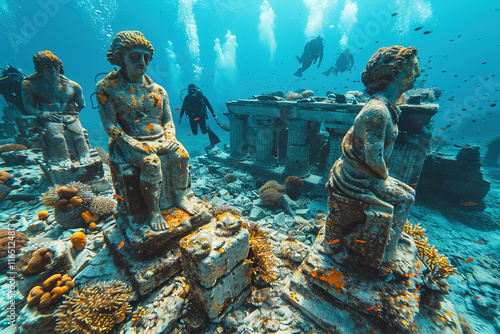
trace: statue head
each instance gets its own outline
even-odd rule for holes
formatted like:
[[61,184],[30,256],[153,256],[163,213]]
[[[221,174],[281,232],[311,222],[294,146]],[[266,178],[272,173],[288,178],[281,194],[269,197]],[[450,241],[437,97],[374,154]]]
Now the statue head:
[[36,72],[42,74],[44,69],[49,71],[56,70],[60,74],[64,74],[63,65],[62,61],[56,56],[51,52],[47,50],[41,51],[33,55],[33,64],[34,62]]
[[403,92],[412,88],[416,78],[421,75],[418,69],[418,63],[416,59],[417,49],[413,47],[392,46],[387,48],[385,47],[380,48],[369,60],[365,69],[362,74],[362,81],[366,88],[366,92],[370,95],[374,94],[385,89],[401,75],[405,76],[402,80],[400,90]]
[[144,36],[141,32],[137,31],[122,31],[116,34],[107,53],[107,60],[113,65],[117,65],[121,67],[125,67],[125,53],[131,51],[135,49],[141,49],[146,52],[150,54],[149,62],[153,59],[154,50],[151,44]]

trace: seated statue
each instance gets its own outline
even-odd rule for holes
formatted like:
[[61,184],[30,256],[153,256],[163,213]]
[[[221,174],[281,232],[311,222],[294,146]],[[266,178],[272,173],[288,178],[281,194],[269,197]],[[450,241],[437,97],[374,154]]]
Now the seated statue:
[[[175,137],[175,129],[166,91],[160,86],[156,84],[145,74],[150,62],[153,58],[154,50],[150,42],[139,31],[122,31],[115,36],[107,55],[107,60],[113,65],[120,66],[120,70],[111,72],[96,85],[96,92],[99,103],[99,111],[105,131],[110,137],[110,153],[120,154],[124,161],[140,169],[140,191],[147,207],[146,221],[153,230],[165,230],[170,227],[161,214],[161,210],[174,206],[193,216],[201,210],[186,196],[189,186],[189,156],[186,150]],[[162,183],[168,187],[173,196],[169,195],[167,200],[162,189]]]
[[85,104],[81,87],[76,83],[63,76],[63,62],[50,51],[40,51],[33,56],[36,73],[25,78],[22,87],[22,93],[24,106],[27,112],[38,117],[41,126],[45,131],[45,139],[47,143],[49,156],[44,158],[52,165],[59,165],[63,167],[73,167],[70,157],[65,136],[65,129],[69,133],[74,144],[80,165],[91,163],[89,150],[81,123],[78,116],[79,111],[84,108]]
[[362,81],[366,88],[367,93],[372,96],[359,113],[356,118],[353,125],[343,139],[342,146],[343,156],[334,163],[330,175],[329,183],[344,197],[357,199],[365,203],[388,208],[388,212],[393,212],[392,218],[387,221],[392,222],[392,226],[386,226],[386,231],[374,228],[370,235],[383,239],[387,235],[389,239],[385,251],[385,259],[389,261],[396,258],[397,245],[414,202],[415,192],[411,187],[389,176],[387,165],[398,133],[398,121],[401,111],[395,104],[399,97],[406,91],[413,88],[416,79],[420,74],[416,57],[418,51],[413,47],[392,46],[388,48],[380,48],[370,59],[362,75]]

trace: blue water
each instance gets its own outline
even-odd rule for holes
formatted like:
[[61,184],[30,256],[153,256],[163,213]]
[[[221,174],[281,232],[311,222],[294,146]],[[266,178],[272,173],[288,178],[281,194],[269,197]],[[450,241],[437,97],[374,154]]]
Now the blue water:
[[[469,2],[408,0],[386,1],[371,1],[269,0],[266,8],[261,1],[197,1],[193,0],[171,1],[40,0],[1,0],[0,66],[9,64],[22,68],[27,75],[34,71],[31,58],[35,52],[48,49],[63,60],[66,76],[81,84],[88,104],[81,114],[83,124],[91,133],[91,140],[102,146],[105,139],[97,112],[91,109],[90,95],[95,89],[94,75],[113,70],[104,57],[114,34],[122,30],[140,30],[153,44],[155,55],[148,74],[168,91],[175,120],[180,115],[173,109],[181,106],[179,92],[193,82],[201,87],[220,117],[225,110],[225,101],[276,90],[312,89],[320,97],[328,91],[364,90],[359,76],[369,58],[380,46],[401,45],[418,48],[423,81],[427,87],[437,86],[445,92],[440,101],[440,113],[434,117],[437,129],[452,124],[447,131],[434,130],[440,135],[460,145],[471,142],[482,144],[484,140],[499,133],[496,126],[500,120],[498,109],[489,106],[499,99],[500,78],[495,76],[500,70],[498,62],[500,21],[500,3],[496,1]],[[320,34],[325,38],[324,60],[318,70],[314,64],[299,78],[292,75],[299,67],[294,55],[300,55],[309,37]],[[327,77],[320,74],[334,64],[344,34],[349,39],[342,43],[352,49],[355,59],[353,71]],[[224,53],[227,30],[238,45]],[[188,25],[196,30],[199,48],[190,48],[197,41],[185,32]],[[269,21],[259,41],[259,24],[261,15]],[[223,50],[223,58],[214,49],[217,37]],[[166,49],[170,42],[176,58],[174,63]],[[178,129],[179,134],[189,131],[185,121]],[[194,65],[203,69],[194,73]],[[31,24],[35,29],[30,31],[27,27]],[[420,26],[425,27],[419,31],[413,30]]]

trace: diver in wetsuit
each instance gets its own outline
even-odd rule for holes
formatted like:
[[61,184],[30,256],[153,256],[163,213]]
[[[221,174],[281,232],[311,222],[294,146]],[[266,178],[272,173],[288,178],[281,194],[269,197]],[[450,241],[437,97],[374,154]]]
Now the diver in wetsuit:
[[352,68],[354,64],[354,58],[352,53],[350,49],[346,49],[339,54],[337,58],[335,66],[330,67],[327,71],[323,72],[324,75],[329,76],[330,73],[332,73],[336,76],[338,72],[344,72],[348,70],[351,71]]
[[310,41],[305,45],[303,53],[301,57],[296,56],[297,59],[302,65],[294,75],[302,78],[302,72],[309,68],[312,63],[317,63],[316,62],[319,57],[319,62],[317,67],[319,68],[323,57],[323,50],[324,48],[323,43],[323,39],[320,35],[314,39]]
[[8,104],[17,107],[22,114],[26,114],[23,103],[22,96],[22,81],[25,75],[17,69],[9,65],[8,65],[6,69],[3,69],[2,73],[2,77],[0,79],[0,92],[4,97]]
[[207,110],[207,106],[216,121],[218,119],[214,112],[212,107],[208,100],[203,94],[200,89],[193,84],[188,85],[188,95],[184,98],[183,103],[181,110],[179,119],[178,123],[179,125],[185,112],[189,119],[191,128],[193,135],[197,135],[198,131],[198,126],[203,134],[207,133],[206,119],[208,119]]

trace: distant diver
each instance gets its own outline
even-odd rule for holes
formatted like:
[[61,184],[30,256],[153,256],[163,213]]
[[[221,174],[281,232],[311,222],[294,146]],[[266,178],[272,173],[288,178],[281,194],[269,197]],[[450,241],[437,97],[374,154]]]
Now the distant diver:
[[330,67],[327,71],[323,72],[324,75],[329,76],[331,72],[335,75],[337,75],[339,71],[340,72],[344,72],[348,70],[351,71],[352,68],[354,64],[354,58],[352,52],[351,53],[350,49],[347,49],[338,54],[338,55],[335,66]]
[[318,69],[320,67],[323,56],[323,50],[324,48],[323,43],[323,39],[320,35],[310,41],[305,45],[303,53],[301,57],[296,56],[298,62],[302,64],[302,65],[294,75],[302,78],[302,72],[308,69],[313,62],[315,63],[319,57]]
[[24,107],[22,97],[22,82],[25,76],[21,71],[9,65],[8,65],[6,69],[2,69],[2,76],[0,79],[0,94],[4,96],[9,105],[13,105],[18,108],[21,113],[27,114]]
[[217,123],[218,119],[211,105],[200,89],[193,84],[188,85],[188,95],[184,98],[178,123],[181,124],[182,118],[185,112],[189,119],[191,128],[193,135],[198,135],[198,125],[202,134],[206,134],[208,131],[210,143],[214,145],[220,142],[220,140],[210,128],[210,127],[206,125],[206,119],[208,119],[207,106]]

